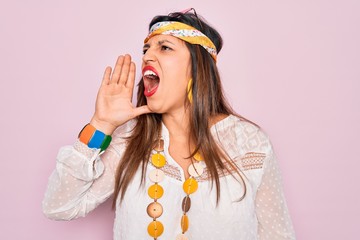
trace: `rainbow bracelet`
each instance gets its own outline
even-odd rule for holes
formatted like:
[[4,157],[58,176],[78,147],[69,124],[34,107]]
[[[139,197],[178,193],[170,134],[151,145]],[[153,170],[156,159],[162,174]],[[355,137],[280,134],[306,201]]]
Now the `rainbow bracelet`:
[[88,124],[84,126],[84,127],[80,132],[78,136],[79,140],[90,148],[95,148],[100,149],[101,152],[105,150],[109,146],[112,139],[112,137],[98,130],[93,126],[89,124]]

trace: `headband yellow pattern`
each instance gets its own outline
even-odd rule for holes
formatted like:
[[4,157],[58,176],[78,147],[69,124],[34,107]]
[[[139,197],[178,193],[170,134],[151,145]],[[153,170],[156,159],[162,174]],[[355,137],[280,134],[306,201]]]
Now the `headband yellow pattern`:
[[215,61],[216,62],[217,57],[217,53],[216,48],[212,41],[205,35],[201,32],[195,28],[189,25],[180,22],[170,21],[163,22],[159,22],[154,24],[150,29],[149,34],[144,41],[145,44],[152,36],[158,35],[170,35],[178,38],[191,44],[196,44],[201,45],[204,49],[208,51]]

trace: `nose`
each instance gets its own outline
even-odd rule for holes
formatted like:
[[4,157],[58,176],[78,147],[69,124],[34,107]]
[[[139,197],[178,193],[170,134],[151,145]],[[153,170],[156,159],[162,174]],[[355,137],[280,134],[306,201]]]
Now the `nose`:
[[144,63],[154,62],[156,59],[155,55],[152,49],[150,48],[148,48],[144,54],[142,60],[143,60],[143,64]]

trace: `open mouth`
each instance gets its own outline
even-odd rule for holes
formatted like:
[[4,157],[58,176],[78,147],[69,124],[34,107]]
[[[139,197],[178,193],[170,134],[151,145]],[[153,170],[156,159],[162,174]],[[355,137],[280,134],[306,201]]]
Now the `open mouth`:
[[147,97],[154,95],[159,85],[160,80],[158,75],[153,67],[148,66],[143,69],[143,78],[145,90],[144,91],[144,95]]

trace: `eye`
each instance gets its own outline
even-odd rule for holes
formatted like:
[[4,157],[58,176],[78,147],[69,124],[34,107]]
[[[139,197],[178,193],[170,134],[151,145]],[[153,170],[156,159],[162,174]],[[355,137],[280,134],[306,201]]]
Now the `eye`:
[[147,50],[149,49],[145,48],[143,50],[143,54],[146,54]]
[[171,48],[165,45],[162,45],[161,48],[161,50],[166,51],[173,50]]

